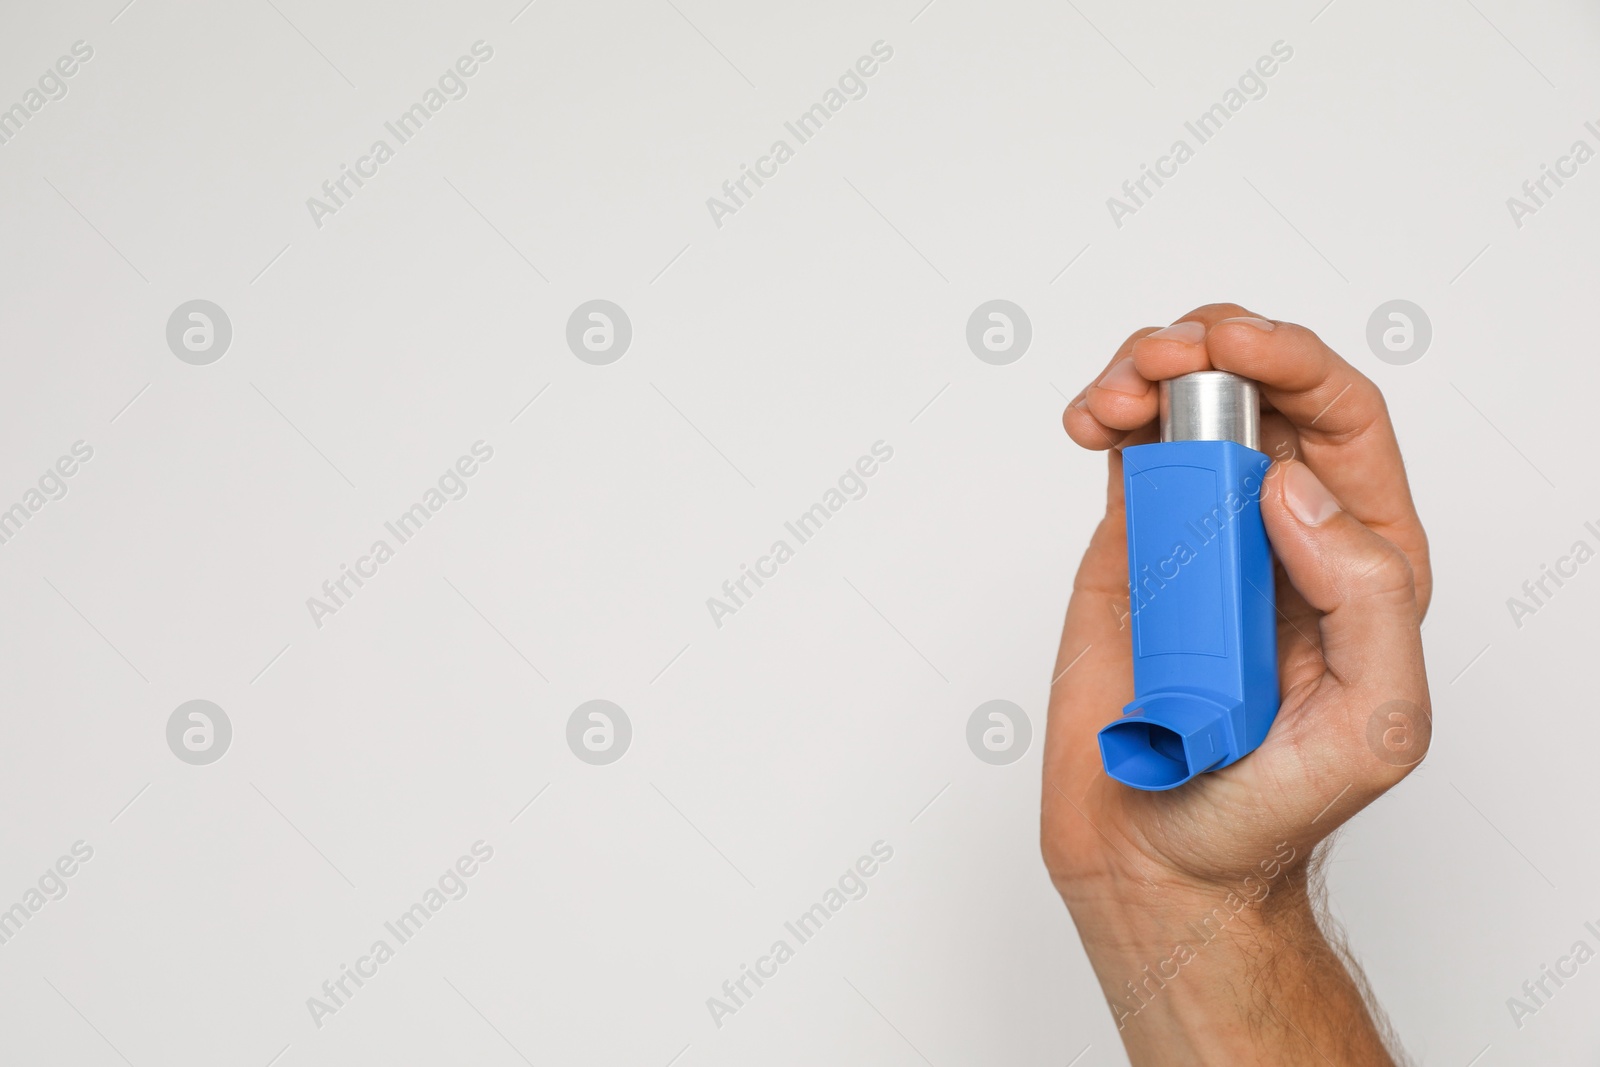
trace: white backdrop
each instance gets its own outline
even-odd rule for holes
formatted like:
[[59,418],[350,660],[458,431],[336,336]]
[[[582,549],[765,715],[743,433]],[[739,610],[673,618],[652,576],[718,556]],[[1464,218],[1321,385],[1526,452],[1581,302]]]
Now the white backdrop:
[[[1387,392],[1436,557],[1438,592],[1425,634],[1438,725],[1429,762],[1340,836],[1330,867],[1335,908],[1409,1049],[1424,1064],[1591,1064],[1600,1048],[1600,964],[1584,967],[1516,1022],[1506,1002],[1599,925],[1593,664],[1600,563],[1579,564],[1518,618],[1507,603],[1582,540],[1600,549],[1593,448],[1595,233],[1600,214],[1600,15],[1581,3],[1277,4],[812,3],[781,6],[698,0],[315,4],[302,0],[98,0],[8,7],[0,37],[0,296],[0,509],[0,671],[0,910],[0,1061],[78,1065],[427,1063],[1096,1065],[1125,1063],[1109,1013],[1038,856],[1039,736],[1069,579],[1101,506],[1104,462],[1069,445],[1058,414],[1129,332],[1217,299],[1313,326]],[[1019,759],[996,766],[968,749],[968,717],[991,699],[1017,704],[1033,732]],[[876,447],[889,453],[806,542],[786,530]],[[968,317],[998,298],[1027,317],[1000,356],[968,347]],[[781,939],[794,953],[728,1015],[706,1006]],[[1410,348],[1369,347],[1368,319],[1390,300],[1409,300]],[[793,551],[733,604],[722,591],[781,540]],[[829,899],[841,905],[803,942],[784,925]],[[1171,175],[1131,197],[1146,164]],[[821,103],[820,131],[786,127]],[[1207,138],[1185,126],[1220,103]],[[418,903],[421,929],[387,927]],[[421,528],[387,529],[416,504]]]

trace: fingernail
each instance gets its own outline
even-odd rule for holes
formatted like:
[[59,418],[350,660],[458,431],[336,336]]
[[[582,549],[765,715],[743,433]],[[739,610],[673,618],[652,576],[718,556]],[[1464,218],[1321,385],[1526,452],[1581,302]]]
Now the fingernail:
[[1149,382],[1140,376],[1134,366],[1132,357],[1124,357],[1111,367],[1098,384],[1099,388],[1118,392],[1134,396],[1143,396],[1148,391]]
[[1337,500],[1305,463],[1291,462],[1284,473],[1284,498],[1290,510],[1302,523],[1312,526],[1318,526],[1341,509]]
[[1235,317],[1219,321],[1218,325],[1237,323],[1246,324],[1264,332],[1270,332],[1276,328],[1276,323],[1256,317]]
[[1194,321],[1183,321],[1169,326],[1149,335],[1150,338],[1172,340],[1188,344],[1196,344],[1205,338],[1206,328],[1202,323]]

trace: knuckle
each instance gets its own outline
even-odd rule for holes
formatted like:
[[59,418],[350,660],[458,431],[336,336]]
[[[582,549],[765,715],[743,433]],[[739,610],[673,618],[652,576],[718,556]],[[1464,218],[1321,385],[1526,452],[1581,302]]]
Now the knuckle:
[[1426,720],[1427,726],[1418,730],[1414,744],[1415,762],[1411,764],[1408,770],[1413,769],[1426,759],[1431,748],[1432,732],[1431,717]]
[[1327,443],[1338,444],[1347,443],[1375,433],[1380,433],[1390,425],[1386,401],[1378,385],[1351,368],[1344,386],[1337,384],[1340,376],[1330,375],[1322,387],[1329,396],[1323,414],[1305,429]]
[[1408,776],[1424,762],[1431,748],[1433,729],[1431,710],[1425,705],[1411,705],[1415,712],[1404,717],[1403,722],[1385,731],[1385,735],[1402,730],[1404,735],[1396,742],[1386,736],[1374,742],[1374,753],[1379,756],[1379,780],[1380,792],[1391,787]]
[[1414,597],[1416,578],[1411,562],[1403,550],[1387,540],[1383,540],[1360,560],[1351,574],[1349,581],[1353,590],[1367,596]]

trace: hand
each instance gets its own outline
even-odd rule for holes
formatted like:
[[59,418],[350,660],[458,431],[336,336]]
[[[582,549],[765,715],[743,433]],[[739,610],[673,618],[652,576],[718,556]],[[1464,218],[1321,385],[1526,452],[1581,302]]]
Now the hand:
[[[1289,953],[1326,954],[1306,893],[1306,863],[1318,841],[1403,778],[1427,751],[1431,717],[1419,628],[1432,589],[1427,542],[1412,502],[1396,438],[1380,391],[1304,327],[1261,319],[1234,304],[1202,306],[1166,330],[1142,329],[1125,342],[1101,377],[1066,410],[1063,424],[1078,445],[1110,453],[1107,507],[1076,576],[1052,686],[1044,759],[1042,847],[1051,878],[1071,910],[1135,1057],[1142,1039],[1127,1022],[1148,1006],[1121,983],[1144,981],[1143,965],[1169,959],[1182,932],[1222,907],[1232,934],[1248,931],[1258,950],[1281,940]],[[1259,382],[1263,399],[1262,450],[1275,458],[1260,497],[1265,526],[1276,556],[1281,709],[1261,748],[1236,763],[1167,792],[1134,791],[1104,775],[1095,734],[1133,698],[1121,447],[1156,440],[1157,381],[1208,368],[1231,371]],[[1169,995],[1162,981],[1162,1024],[1145,1026],[1152,1048],[1170,1048],[1183,1006],[1198,990]],[[1208,941],[1194,947],[1219,967],[1237,963],[1253,986],[1260,975]],[[1349,1039],[1349,1020],[1337,1020],[1324,1035],[1329,1044]],[[1276,1007],[1261,1010],[1275,1020],[1284,998],[1256,990]],[[1307,1043],[1324,1028],[1294,1019]],[[1341,1062],[1390,1062],[1361,1056],[1359,1045]],[[1260,1062],[1299,1062],[1280,1049]],[[1230,1046],[1229,1062],[1251,1062]],[[1247,1023],[1248,1004],[1232,1012]]]

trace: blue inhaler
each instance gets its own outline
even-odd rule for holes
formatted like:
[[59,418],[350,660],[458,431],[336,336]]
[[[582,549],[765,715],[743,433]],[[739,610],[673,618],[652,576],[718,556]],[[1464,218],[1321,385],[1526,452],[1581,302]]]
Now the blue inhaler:
[[1115,780],[1142,790],[1167,790],[1239,760],[1261,744],[1279,708],[1273,563],[1260,509],[1263,479],[1272,460],[1259,450],[1259,401],[1256,383],[1226,372],[1205,370],[1160,383],[1160,442],[1123,449],[1134,695],[1120,718],[1101,729],[1098,739],[1105,770]]

